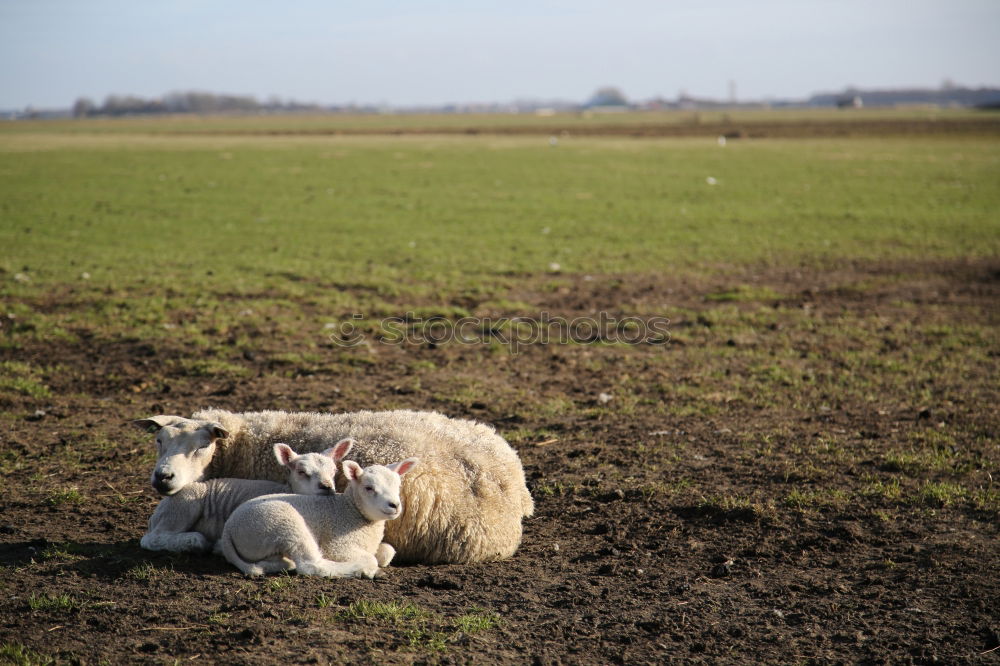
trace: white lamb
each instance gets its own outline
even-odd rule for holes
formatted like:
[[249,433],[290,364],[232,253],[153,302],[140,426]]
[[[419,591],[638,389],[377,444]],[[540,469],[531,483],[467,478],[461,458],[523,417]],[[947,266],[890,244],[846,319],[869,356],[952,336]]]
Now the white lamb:
[[206,478],[227,477],[279,480],[282,471],[269,452],[273,442],[286,441],[300,451],[319,451],[348,436],[356,441],[349,457],[361,465],[384,464],[417,456],[422,462],[403,487],[404,514],[387,525],[385,540],[395,548],[401,561],[431,564],[481,562],[507,558],[516,551],[522,536],[522,518],[531,516],[534,509],[518,454],[489,426],[430,412],[396,411],[331,414],[271,411],[236,413],[220,410],[196,411],[191,419],[178,416],[158,416],[136,422],[140,427],[156,429],[163,442],[157,466],[164,488]]
[[415,457],[385,466],[373,465],[363,469],[353,461],[343,461],[343,470],[348,482],[344,493],[325,496],[273,495],[253,499],[237,508],[225,524],[220,542],[222,554],[245,574],[252,576],[294,570],[299,574],[332,577],[374,577],[381,563],[378,554],[386,523],[404,513],[400,493],[401,477],[419,463]]
[[[226,520],[238,506],[250,499],[264,495],[289,492],[307,495],[328,495],[334,492],[336,464],[351,448],[353,440],[345,439],[322,453],[310,453],[299,455],[285,443],[274,444],[273,452],[277,462],[287,469],[288,483],[284,484],[263,480],[220,478],[202,482],[192,482],[176,490],[169,485],[162,470],[153,471],[153,487],[167,496],[162,499],[149,520],[149,529],[139,542],[142,548],[155,551],[190,552],[204,552],[216,546]],[[161,433],[158,438],[161,442],[166,433]],[[391,553],[382,555],[391,559]]]

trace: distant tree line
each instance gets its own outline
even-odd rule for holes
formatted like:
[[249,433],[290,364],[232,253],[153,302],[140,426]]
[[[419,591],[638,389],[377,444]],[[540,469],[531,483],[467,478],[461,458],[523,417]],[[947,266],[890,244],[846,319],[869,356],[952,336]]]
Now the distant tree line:
[[277,98],[272,98],[263,103],[252,96],[229,95],[198,92],[178,92],[151,99],[128,95],[109,95],[100,106],[88,98],[78,98],[73,106],[73,116],[78,117],[138,115],[184,113],[204,114],[221,113],[245,113],[281,111],[302,111],[319,110],[319,106],[290,101],[284,102]]
[[983,87],[976,89],[947,84],[938,89],[874,89],[866,90],[850,87],[839,93],[816,93],[806,103],[811,106],[845,106],[845,102],[856,98],[862,100],[865,107],[881,107],[926,104],[941,106],[952,106],[994,108],[1000,106],[1000,89]]

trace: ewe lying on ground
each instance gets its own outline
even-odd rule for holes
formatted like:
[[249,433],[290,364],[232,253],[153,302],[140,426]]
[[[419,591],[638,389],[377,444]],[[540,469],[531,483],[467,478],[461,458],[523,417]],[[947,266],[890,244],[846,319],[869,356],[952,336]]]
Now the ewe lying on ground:
[[343,471],[348,481],[345,493],[325,496],[271,495],[254,499],[238,507],[225,524],[220,543],[223,555],[244,573],[252,576],[294,570],[299,574],[332,577],[374,577],[381,563],[376,555],[383,537],[386,521],[399,517],[403,511],[400,495],[400,478],[419,462],[411,458],[388,466],[374,465],[363,469],[353,461],[343,461]]
[[[333,493],[336,473],[336,464],[351,448],[352,440],[344,440],[322,453],[297,454],[285,443],[274,444],[273,452],[278,463],[288,470],[288,484],[283,484],[269,481],[226,478],[213,479],[206,482],[193,482],[177,490],[169,486],[161,470],[153,473],[153,487],[168,495],[161,500],[150,519],[148,532],[140,540],[141,547],[152,551],[203,552],[212,548],[221,535],[225,521],[239,505],[250,499],[264,495],[289,492],[307,495],[327,495]],[[160,443],[168,434],[162,431],[157,437]]]
[[178,416],[157,416],[139,423],[160,425],[163,442],[156,468],[165,494],[174,487],[205,478],[227,477],[278,480],[282,472],[269,451],[274,441],[290,442],[298,451],[319,451],[349,436],[356,441],[349,458],[364,466],[420,456],[421,467],[408,477],[402,496],[406,509],[400,518],[387,524],[385,540],[395,548],[400,561],[427,563],[466,563],[502,559],[513,554],[521,541],[522,518],[533,515],[533,505],[517,453],[489,426],[429,412],[399,411],[330,414],[271,411],[236,413],[220,410],[203,410],[188,419]]

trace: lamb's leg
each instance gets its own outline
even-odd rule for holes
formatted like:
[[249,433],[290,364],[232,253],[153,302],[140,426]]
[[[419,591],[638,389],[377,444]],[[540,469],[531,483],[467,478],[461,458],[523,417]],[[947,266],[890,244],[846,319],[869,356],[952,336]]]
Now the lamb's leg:
[[316,560],[300,561],[296,562],[296,572],[301,575],[309,575],[326,577],[330,578],[351,577],[361,577],[358,566],[352,562],[336,562],[324,559]]
[[296,572],[301,575],[313,575],[334,578],[344,577],[365,578],[373,578],[378,570],[378,563],[374,555],[368,553],[364,553],[352,560],[344,562],[334,561],[323,558],[317,546],[316,550],[317,558],[288,555],[295,561]]
[[248,576],[259,576],[270,573],[277,573],[286,571],[293,567],[293,563],[280,555],[250,562],[243,559],[234,541],[234,532],[239,530],[227,523],[219,540],[216,545],[226,559]]
[[376,551],[375,556],[378,567],[383,568],[388,567],[396,552],[395,548],[386,542],[381,542]]
[[352,571],[344,567],[339,563],[325,559],[319,546],[311,535],[300,534],[292,544],[285,544],[283,556],[293,562],[296,573],[300,575],[305,575],[329,577],[343,577],[351,575]]
[[212,548],[212,544],[205,536],[198,532],[166,532],[157,530],[149,532],[140,539],[140,546],[145,549],[155,551],[186,552],[206,552]]
[[[379,570],[379,561],[377,557],[369,553],[366,553],[356,558],[353,563],[357,568],[357,573],[354,577],[363,577],[371,579],[375,577]],[[384,545],[391,549],[392,547],[387,544],[379,544]],[[393,555],[395,551],[393,550]]]

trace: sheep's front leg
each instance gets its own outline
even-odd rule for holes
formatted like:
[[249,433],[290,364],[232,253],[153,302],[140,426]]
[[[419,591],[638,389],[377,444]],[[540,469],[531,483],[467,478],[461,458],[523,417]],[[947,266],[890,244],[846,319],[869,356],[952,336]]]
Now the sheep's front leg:
[[200,502],[185,501],[168,497],[161,500],[150,519],[148,532],[140,539],[140,546],[145,549],[155,551],[186,552],[204,552],[210,549],[212,544],[203,534],[191,530],[202,513]]

